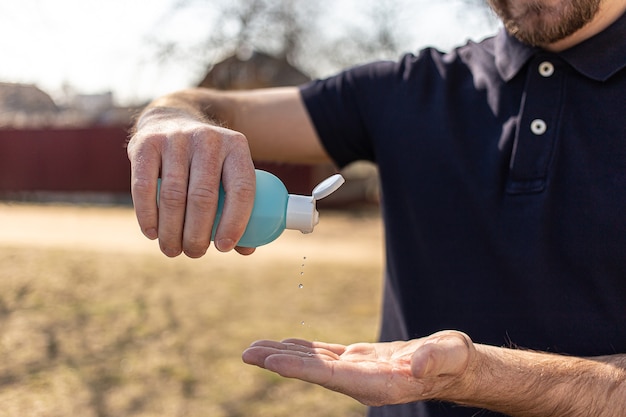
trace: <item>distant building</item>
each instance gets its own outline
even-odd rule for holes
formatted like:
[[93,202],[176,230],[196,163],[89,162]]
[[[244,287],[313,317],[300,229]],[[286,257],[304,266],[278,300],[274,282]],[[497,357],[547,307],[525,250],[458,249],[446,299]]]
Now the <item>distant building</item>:
[[50,124],[55,119],[59,112],[59,109],[50,96],[34,85],[28,84],[0,83],[0,127],[11,127],[16,128],[30,126],[40,126]]
[[113,95],[110,91],[105,93],[97,94],[77,94],[72,97],[71,102],[71,108],[80,109],[86,114],[95,117],[99,114],[113,107],[114,106],[113,99]]
[[310,80],[308,76],[288,63],[285,58],[279,58],[257,51],[240,51],[213,66],[198,86],[224,90],[238,90],[271,87],[299,85]]
[[75,94],[68,98],[64,104],[60,106],[46,93],[34,85],[30,84],[0,83],[0,129],[64,128],[94,126],[126,126],[130,125],[133,115],[137,113],[140,107],[118,107],[114,105],[113,94],[109,92],[98,94]]
[[4,112],[28,111],[32,113],[52,112],[53,113],[58,111],[58,108],[51,97],[34,85],[28,84],[0,83],[0,107]]

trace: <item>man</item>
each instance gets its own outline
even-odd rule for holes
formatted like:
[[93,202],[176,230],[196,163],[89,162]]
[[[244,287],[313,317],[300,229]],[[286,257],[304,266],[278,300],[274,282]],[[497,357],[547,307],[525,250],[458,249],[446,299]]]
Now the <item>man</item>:
[[[243,355],[244,361],[349,395],[371,406],[371,416],[474,416],[481,408],[513,416],[624,416],[626,405],[626,130],[626,0],[489,0],[489,4],[502,19],[507,30],[478,44],[470,43],[447,54],[428,49],[394,63],[373,63],[297,88],[221,93],[208,90],[187,90],[155,100],[140,117],[128,149],[132,167],[132,191],[140,226],[148,238],[158,238],[165,255],[203,256],[208,247],[220,178],[228,196],[215,239],[217,250],[250,254],[253,249],[235,248],[252,207],[254,184],[252,158],[311,163],[331,160],[341,167],[360,158],[378,163],[386,234],[387,269],[381,343],[345,346],[296,340],[255,342]],[[156,207],[156,178],[162,176],[159,214]]]

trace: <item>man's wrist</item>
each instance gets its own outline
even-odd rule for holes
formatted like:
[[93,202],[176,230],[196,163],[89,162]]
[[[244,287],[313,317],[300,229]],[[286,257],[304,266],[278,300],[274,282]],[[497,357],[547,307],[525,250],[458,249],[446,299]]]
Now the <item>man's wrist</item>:
[[465,375],[438,399],[468,406],[483,408],[513,416],[530,417],[551,415],[556,416],[585,416],[589,415],[617,417],[626,407],[626,369],[624,365],[623,355],[593,359],[578,358],[547,353],[475,344],[475,354],[468,365]]
[[135,131],[139,130],[149,123],[156,121],[157,122],[170,121],[177,119],[191,120],[204,123],[214,124],[206,116],[194,109],[190,109],[178,107],[170,107],[156,106],[147,108],[138,116],[135,125]]

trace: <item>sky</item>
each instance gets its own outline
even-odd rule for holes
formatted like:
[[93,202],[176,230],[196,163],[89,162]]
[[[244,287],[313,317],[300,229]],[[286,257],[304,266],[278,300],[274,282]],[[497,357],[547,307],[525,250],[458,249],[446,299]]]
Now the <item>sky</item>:
[[[168,92],[194,85],[201,77],[196,68],[181,62],[176,65],[163,65],[157,60],[149,39],[154,38],[174,40],[179,43],[196,42],[206,37],[210,30],[211,19],[206,14],[210,7],[188,7],[184,13],[173,14],[172,10],[179,0],[10,0],[0,2],[0,82],[33,83],[57,100],[68,91],[87,94],[112,92],[117,103],[122,105],[137,104]],[[469,39],[479,40],[495,31],[496,25],[493,20],[486,19],[484,11],[463,6],[463,0],[405,0],[401,17],[410,20],[412,51],[427,45],[446,50]],[[334,0],[339,10],[326,16],[329,30],[356,15],[354,11],[365,0]],[[205,0],[209,4],[218,0]]]

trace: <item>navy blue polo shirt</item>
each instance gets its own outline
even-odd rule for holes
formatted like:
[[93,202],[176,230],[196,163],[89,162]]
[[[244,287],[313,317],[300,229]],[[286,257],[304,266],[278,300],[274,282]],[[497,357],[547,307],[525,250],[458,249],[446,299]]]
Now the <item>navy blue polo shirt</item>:
[[[416,338],[444,329],[457,329],[468,333],[475,342],[501,346],[514,346],[580,356],[626,353],[626,15],[602,33],[560,54],[525,46],[503,31],[479,43],[471,42],[446,54],[430,48],[395,62],[379,62],[353,68],[328,79],[315,81],[300,88],[302,97],[325,148],[340,168],[356,160],[374,161],[379,169],[386,243],[386,281],[381,340]],[[475,410],[434,403],[371,410],[374,416],[432,415],[447,416],[473,415]]]

